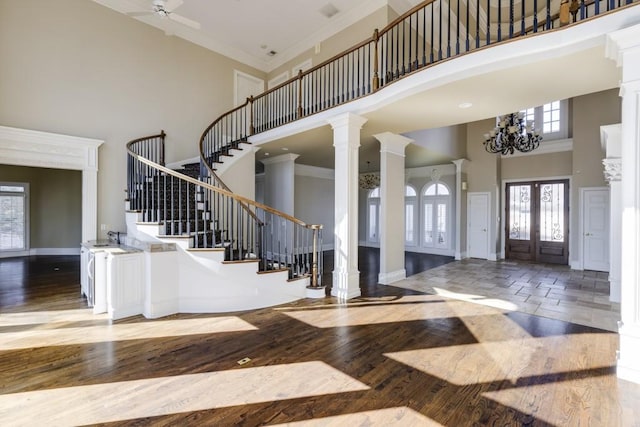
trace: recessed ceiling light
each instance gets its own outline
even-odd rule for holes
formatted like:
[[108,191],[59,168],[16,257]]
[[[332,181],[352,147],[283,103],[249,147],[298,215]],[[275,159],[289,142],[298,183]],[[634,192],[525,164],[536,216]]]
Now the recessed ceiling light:
[[288,151],[289,149],[286,147],[282,147],[283,152],[284,151]]
[[265,156],[269,156],[271,154],[267,152],[264,153]]
[[271,51],[267,52],[267,55],[272,57],[276,55],[277,53],[277,52],[273,50],[269,50]]
[[458,105],[458,107],[462,109],[466,109],[472,107],[473,104],[470,102],[463,102]]

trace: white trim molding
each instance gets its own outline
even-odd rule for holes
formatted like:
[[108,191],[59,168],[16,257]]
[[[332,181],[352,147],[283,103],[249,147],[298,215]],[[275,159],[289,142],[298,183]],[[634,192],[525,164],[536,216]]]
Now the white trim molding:
[[98,148],[105,141],[94,139],[16,128],[0,126],[0,163],[20,166],[43,167],[61,169],[82,170],[82,241],[95,240],[97,235],[97,194]]
[[573,141],[572,137],[567,139],[549,140],[547,141],[543,140],[538,148],[533,151],[524,153],[517,151],[512,154],[508,155],[502,155],[501,158],[508,158],[524,156],[529,156],[562,152],[571,151],[573,150]]

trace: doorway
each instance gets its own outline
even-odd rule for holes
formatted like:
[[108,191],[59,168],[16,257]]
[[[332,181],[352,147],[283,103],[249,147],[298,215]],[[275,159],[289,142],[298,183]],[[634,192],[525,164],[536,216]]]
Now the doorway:
[[569,179],[506,183],[506,196],[505,254],[507,259],[510,259],[568,265],[569,219]]

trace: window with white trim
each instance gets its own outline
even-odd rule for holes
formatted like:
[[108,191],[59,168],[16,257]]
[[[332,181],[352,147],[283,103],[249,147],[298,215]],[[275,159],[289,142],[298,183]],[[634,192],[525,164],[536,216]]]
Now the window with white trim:
[[451,194],[447,186],[440,182],[435,182],[427,185],[422,194],[422,221],[423,225],[422,232],[422,246],[428,248],[449,249],[450,233]]
[[540,132],[544,141],[561,139],[565,139],[569,137],[568,132],[568,100],[558,100],[536,107],[532,107],[520,111],[525,114],[525,119],[528,126],[533,119],[534,128]]
[[28,214],[27,200],[28,194],[28,184],[24,183],[0,183],[0,251],[23,251],[29,248],[27,240]]

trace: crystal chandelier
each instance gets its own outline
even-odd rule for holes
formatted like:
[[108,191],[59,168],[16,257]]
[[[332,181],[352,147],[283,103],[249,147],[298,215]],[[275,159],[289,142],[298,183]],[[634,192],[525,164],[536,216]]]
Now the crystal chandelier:
[[[380,175],[373,173],[364,173],[359,176],[359,188],[366,190],[370,190],[376,188],[380,186]],[[367,161],[367,169],[369,169],[369,163],[371,162]]]
[[521,152],[530,152],[538,147],[542,138],[539,134],[539,130],[534,130],[533,125],[533,121],[526,123],[524,117],[524,112],[518,112],[504,115],[499,117],[497,126],[488,133],[484,134],[485,141],[483,143],[486,150],[491,153],[499,153],[503,155],[512,154],[517,150]]

